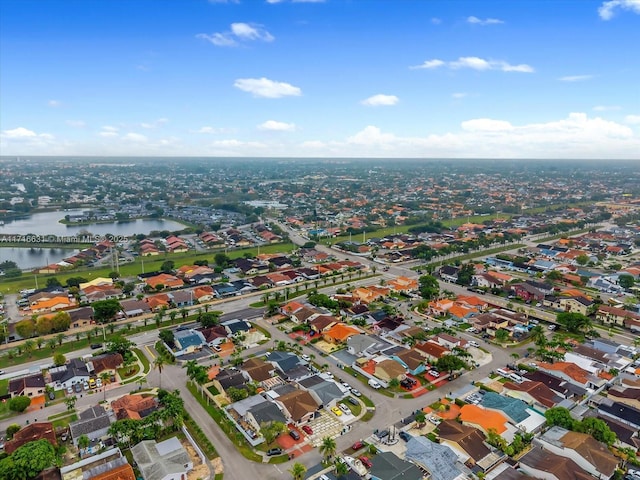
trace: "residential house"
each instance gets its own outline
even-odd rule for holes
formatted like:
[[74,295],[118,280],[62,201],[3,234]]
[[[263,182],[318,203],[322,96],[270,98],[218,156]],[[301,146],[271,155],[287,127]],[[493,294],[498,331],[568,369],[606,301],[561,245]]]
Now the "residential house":
[[392,280],[388,281],[386,285],[394,291],[398,292],[407,293],[412,292],[417,290],[419,286],[417,279],[409,278],[404,276],[400,276]]
[[16,432],[11,439],[6,441],[4,445],[4,450],[9,456],[17,449],[27,443],[43,439],[48,441],[55,449],[58,446],[53,423],[49,422],[38,422],[36,423],[28,424]]
[[165,273],[163,273],[147,278],[144,281],[147,285],[153,289],[157,289],[160,284],[164,288],[170,288],[168,289],[178,288],[184,286],[184,281],[181,279],[173,275]]
[[200,329],[199,331],[204,338],[205,342],[207,346],[212,347],[226,342],[228,337],[228,332],[226,328],[222,325],[218,325],[213,327]]
[[286,414],[289,420],[297,425],[302,425],[310,421],[314,417],[315,413],[319,407],[319,404],[308,391],[293,389],[295,390],[278,396],[275,400]]
[[490,460],[492,453],[486,444],[484,435],[477,429],[463,424],[451,419],[447,419],[442,421],[437,427],[440,443],[448,447],[457,455],[461,462],[470,465],[477,465],[485,470],[490,466],[494,464],[496,460]]
[[458,348],[462,348],[467,342],[461,339],[445,333],[441,333],[435,336],[434,336],[432,340],[437,342],[440,345],[448,349],[448,350],[452,350],[457,347]]
[[213,288],[209,285],[202,285],[192,289],[194,299],[201,303],[208,302],[214,299],[215,295]]
[[96,405],[80,413],[78,420],[69,424],[71,436],[74,445],[77,446],[78,440],[81,436],[86,435],[91,442],[102,439],[107,436],[108,431],[113,419],[105,410],[102,406]]
[[581,399],[587,392],[586,388],[582,387],[546,372],[538,370],[532,372],[528,372],[523,375],[526,379],[542,383],[560,396],[565,399]]
[[8,392],[12,398],[18,396],[36,397],[45,393],[45,381],[43,375],[39,373],[33,375],[9,380]]
[[362,333],[361,329],[340,322],[335,324],[325,331],[323,333],[323,338],[328,342],[335,344],[341,344],[346,343],[349,337]]
[[185,480],[188,474],[193,468],[193,463],[187,451],[182,445],[177,437],[172,437],[161,442],[157,442],[154,440],[145,440],[131,447],[131,453],[136,464],[144,480]]
[[89,381],[90,375],[91,377],[87,364],[79,358],[75,358],[68,361],[66,365],[51,368],[49,371],[52,383],[55,389],[66,389],[78,383],[82,384]]
[[70,326],[73,328],[89,325],[94,320],[93,313],[94,315],[93,308],[89,306],[67,311],[70,316]]
[[253,395],[230,405],[226,410],[245,433],[246,432],[251,440],[257,439],[264,424],[275,422],[287,423],[287,419],[275,402],[266,399],[260,395]]
[[610,325],[612,324],[625,327],[640,332],[640,315],[631,311],[605,305],[600,305],[596,313],[596,319],[606,325]]
[[[100,463],[92,468],[84,470],[83,474],[83,478],[94,480],[137,480],[132,467],[127,461],[127,457],[121,456],[104,463]],[[95,456],[90,457],[94,458]]]
[[241,366],[241,369],[250,377],[252,381],[260,383],[265,381],[273,377],[275,373],[274,371],[274,367],[270,362],[266,362],[261,358],[255,357],[246,359]]
[[561,456],[539,446],[535,446],[519,459],[519,467],[522,472],[536,479],[557,480],[593,480],[593,476],[588,473],[570,458]]
[[321,314],[318,310],[313,307],[303,306],[303,307],[289,314],[289,318],[293,321],[300,324],[308,323],[310,321],[314,318]]
[[393,379],[402,380],[406,375],[406,370],[404,366],[400,363],[396,361],[389,358],[375,363],[374,375],[381,380],[386,383]]
[[637,409],[629,405],[610,399],[605,399],[597,405],[598,414],[618,421],[622,423],[633,427],[640,430],[640,409]]
[[569,459],[576,463],[580,468],[594,476],[601,479],[608,479],[612,477],[618,465],[619,461],[609,450],[606,445],[596,440],[589,434],[567,430],[557,426],[553,426],[542,435],[534,439],[534,444],[539,446],[555,454]]
[[123,364],[123,356],[119,353],[109,353],[93,357],[87,362],[87,369],[95,375],[99,376],[103,373],[107,373],[113,377],[116,373],[117,369]]
[[468,425],[478,428],[483,431],[486,435],[490,430],[494,430],[498,434],[505,437],[506,441],[510,441],[509,436],[509,429],[507,425],[508,418],[502,413],[495,410],[490,410],[480,406],[471,404],[466,404],[461,407],[460,412],[460,419],[464,425]]
[[381,452],[371,458],[372,466],[369,472],[372,480],[423,480],[423,473],[417,466],[396,456],[393,452]]
[[37,314],[69,309],[76,306],[75,298],[64,295],[52,296],[54,297],[39,300],[35,302],[31,303],[31,311],[33,314]]
[[461,268],[449,265],[444,265],[438,270],[438,274],[443,280],[448,282],[453,283],[457,282],[460,269]]
[[246,389],[247,379],[241,371],[239,371],[232,367],[232,368],[225,369],[220,371],[214,380],[214,384],[219,391],[225,391],[231,387],[241,389]]
[[627,388],[616,387],[608,389],[607,396],[613,400],[619,403],[627,405],[637,410],[640,410],[640,388]]
[[346,393],[333,381],[327,380],[318,375],[313,375],[313,376],[303,379],[297,382],[302,388],[310,393],[321,407],[328,408],[334,406],[337,401],[345,397]]
[[544,362],[537,362],[538,369],[539,369],[566,381],[574,384],[586,389],[596,389],[604,385],[607,381],[606,379],[599,377],[571,362],[560,361],[552,364]]
[[120,302],[121,307],[123,312],[127,318],[130,318],[142,315],[151,313],[151,308],[147,302],[140,300],[131,299],[129,300],[124,300]]
[[248,332],[254,328],[250,323],[245,320],[237,319],[232,319],[222,322],[220,325],[224,327],[227,331],[229,336],[234,336],[242,334]]
[[174,340],[176,348],[174,355],[179,356],[194,352],[201,349],[205,343],[205,337],[197,330],[190,329],[188,330],[179,330],[174,333]]
[[427,342],[417,343],[414,347],[418,352],[426,358],[429,363],[435,362],[440,358],[451,353],[447,348],[442,346],[435,342],[431,341],[425,341]]
[[536,287],[526,282],[511,285],[511,291],[519,298],[526,302],[542,302],[545,297],[545,293]]
[[428,472],[432,480],[460,480],[467,477],[463,473],[458,463],[458,457],[450,448],[444,445],[433,442],[422,436],[413,436],[407,444],[407,448],[405,458]]
[[162,293],[150,296],[149,296],[144,299],[148,306],[151,311],[156,312],[170,308],[171,304],[171,299],[168,294]]
[[488,410],[501,413],[520,431],[531,433],[539,431],[546,423],[546,418],[532,409],[522,400],[503,395],[493,392],[487,392],[483,397],[480,405],[484,408]]
[[157,397],[145,397],[141,395],[129,394],[130,395],[125,395],[111,402],[111,408],[115,415],[117,420],[129,419],[138,420],[147,416],[158,409]]
[[539,409],[544,410],[557,406],[564,399],[542,382],[534,381],[525,381],[521,383],[507,382],[503,384],[504,389],[502,393],[511,397],[519,399]]
[[307,323],[315,334],[321,334],[330,329],[330,328],[338,323],[338,319],[331,315],[319,315],[308,321]]
[[390,347],[392,345],[377,336],[365,334],[357,334],[359,335],[350,336],[347,340],[347,351],[352,355],[359,357],[372,357],[379,354],[383,350]]
[[422,373],[426,370],[425,359],[423,355],[414,349],[405,349],[390,356],[390,358],[403,366],[407,372],[413,375],[418,375]]

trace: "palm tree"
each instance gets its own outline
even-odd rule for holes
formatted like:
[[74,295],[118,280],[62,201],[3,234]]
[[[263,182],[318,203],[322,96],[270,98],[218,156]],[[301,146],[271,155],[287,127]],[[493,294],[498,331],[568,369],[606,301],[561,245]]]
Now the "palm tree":
[[337,446],[335,441],[332,437],[327,436],[322,439],[322,443],[319,449],[321,453],[322,453],[324,457],[324,461],[327,462],[335,455]]
[[24,342],[23,346],[25,353],[27,353],[30,359],[32,356],[32,354],[36,347],[36,344],[34,340],[30,339]]
[[288,471],[292,476],[293,480],[303,480],[307,469],[303,464],[299,463],[296,462]]
[[544,328],[540,325],[536,325],[531,329],[530,334],[531,339],[533,340],[536,345],[541,346],[545,344],[546,342],[546,338]]
[[172,310],[169,314],[170,320],[172,325],[173,325],[177,316],[177,312],[174,310]]
[[36,340],[37,346],[39,350],[40,350],[42,346],[45,342],[43,338],[39,337]]
[[335,464],[335,472],[338,477],[346,475],[349,473],[349,468],[347,464],[341,461],[337,461]]
[[182,308],[180,311],[180,313],[182,317],[183,321],[187,319],[186,318],[188,314],[188,309],[186,308]]
[[63,333],[60,333],[56,335],[56,339],[58,343],[59,346],[61,346],[64,340],[65,336]]
[[82,458],[83,451],[90,445],[90,441],[87,435],[83,435],[78,438],[77,446],[78,445],[80,455]]
[[162,371],[165,364],[166,363],[164,357],[160,356],[157,356],[154,362],[154,368],[158,369],[159,375],[159,388],[162,389],[161,383]]
[[110,380],[111,376],[108,372],[104,371],[99,376],[102,382],[102,386],[104,395],[103,397],[103,401],[106,401],[106,384],[111,381]]

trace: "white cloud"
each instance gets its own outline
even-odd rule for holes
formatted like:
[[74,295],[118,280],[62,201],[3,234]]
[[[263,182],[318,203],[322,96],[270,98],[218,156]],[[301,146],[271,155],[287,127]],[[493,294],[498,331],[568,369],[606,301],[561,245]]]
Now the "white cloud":
[[34,131],[27,129],[23,127],[18,127],[11,130],[5,130],[1,134],[7,138],[22,138],[35,137],[38,135]]
[[621,107],[617,105],[598,105],[593,107],[594,112],[595,111],[617,111],[621,110]]
[[80,120],[67,120],[65,123],[68,125],[72,127],[79,128],[83,128],[87,125],[86,124],[84,121]]
[[258,129],[264,131],[292,131],[296,130],[296,125],[293,123],[289,123],[281,122],[273,120],[268,120],[257,126]]
[[433,69],[438,68],[445,65],[445,62],[441,60],[437,59],[431,59],[433,60],[428,60],[419,65],[408,67],[411,69]]
[[263,77],[258,79],[252,78],[237,79],[234,83],[235,87],[243,91],[251,93],[256,97],[273,98],[280,98],[286,96],[299,96],[302,94],[301,89],[285,82],[278,82]]
[[195,38],[203,39],[217,46],[236,46],[239,44],[232,38],[231,38],[229,34],[218,33],[214,33],[210,35],[206,34],[197,34]]
[[62,102],[58,100],[52,99],[53,100],[49,100],[47,103],[49,107],[56,108],[62,106]]
[[392,106],[397,104],[399,100],[398,96],[393,95],[377,94],[365,99],[360,102],[362,105],[369,106]]
[[615,157],[640,159],[640,136],[627,126],[597,117],[589,117],[584,113],[570,113],[567,118],[543,123],[516,125],[504,120],[487,118],[470,119],[461,123],[459,130],[440,134],[434,134],[418,137],[405,137],[383,131],[377,126],[369,126],[342,141],[318,141],[308,140],[299,146],[309,156],[397,157],[438,158],[609,158]]
[[446,62],[439,59],[426,60],[423,64],[409,67],[411,69],[433,69],[445,66],[451,69],[459,69],[468,68],[480,71],[497,70],[507,72],[534,73],[535,69],[529,65],[523,64],[513,65],[505,61],[497,60],[489,60],[478,57],[473,56],[469,57],[459,57],[458,60]]
[[492,18],[481,19],[477,17],[473,16],[469,16],[466,21],[471,24],[475,24],[483,26],[502,24],[505,22],[501,20],[500,19]]
[[140,124],[141,127],[147,129],[151,129],[159,127],[165,124],[169,121],[167,118],[159,118],[154,121],[150,123],[148,122],[144,122]]
[[609,0],[611,1],[606,1],[599,7],[598,12],[601,19],[607,21],[613,18],[618,8],[622,10],[628,10],[636,14],[640,14],[640,0]]
[[558,78],[559,81],[568,82],[576,82],[585,81],[593,78],[593,75],[587,74],[589,75],[579,75],[565,76]]
[[469,95],[465,92],[456,92],[451,94],[452,98],[457,99],[461,99]]
[[199,129],[195,131],[195,133],[208,134],[215,134],[222,133],[222,129],[217,128],[209,126],[204,126]]
[[39,133],[24,127],[17,127],[17,128],[6,130],[0,132],[0,150],[5,154],[14,154],[18,155],[32,153],[38,153],[43,154],[52,153],[59,154],[58,146],[55,143],[56,138],[52,135],[48,133]]
[[[292,3],[323,3],[327,0],[291,0]],[[266,0],[266,3],[271,4],[275,4],[284,3],[285,0]]]
[[203,39],[217,46],[227,47],[238,46],[243,42],[256,41],[271,42],[275,39],[269,32],[260,25],[241,22],[231,24],[229,32],[217,32],[210,35],[201,33],[196,35],[196,38]]
[[101,127],[101,131],[97,134],[99,135],[106,138],[111,137],[117,137],[119,129],[116,127],[108,125]]
[[440,25],[442,23],[442,19],[435,17],[434,17],[430,19],[431,23],[435,25]]
[[218,4],[233,3],[235,4],[240,3],[239,0],[208,0],[209,3],[214,4]]
[[474,119],[462,122],[461,127],[464,131],[475,132],[490,132],[509,131],[514,129],[510,122],[485,118],[481,118],[479,119]]
[[147,142],[148,138],[144,135],[132,132],[130,132],[123,136],[123,139],[128,141],[137,142]]
[[631,124],[640,124],[640,115],[626,115],[624,119],[625,122]]

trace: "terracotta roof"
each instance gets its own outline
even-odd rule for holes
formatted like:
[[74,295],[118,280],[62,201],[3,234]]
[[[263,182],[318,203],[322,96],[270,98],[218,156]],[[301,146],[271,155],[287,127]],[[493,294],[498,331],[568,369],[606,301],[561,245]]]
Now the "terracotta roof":
[[95,476],[90,480],[136,480],[135,474],[131,465],[126,463],[101,474]]
[[157,405],[155,397],[144,397],[141,395],[125,395],[111,402],[112,409],[115,413],[118,420],[127,419],[138,419],[142,418],[141,413],[147,410],[154,409]]
[[498,412],[480,407],[476,405],[467,404],[462,407],[460,413],[460,419],[464,422],[471,423],[480,427],[486,432],[493,428],[499,435],[507,430],[506,426],[507,420],[505,416]]
[[114,370],[123,363],[123,356],[119,353],[115,353],[113,354],[109,354],[91,359],[94,368],[94,372],[97,374],[106,370]]
[[573,363],[569,362],[557,362],[552,364],[543,362],[539,362],[538,367],[544,370],[547,370],[561,372],[576,381],[582,384],[586,384],[588,380],[587,379],[589,372],[583,369],[577,365]]
[[526,392],[537,401],[541,404],[549,408],[553,407],[563,399],[547,386],[541,382],[533,381],[526,381],[522,383],[505,382],[503,385],[506,389],[515,391]]
[[343,323],[337,323],[327,330],[324,334],[332,339],[343,342],[347,340],[351,336],[361,333],[360,331],[354,327],[349,326]]
[[428,355],[437,358],[439,358],[451,352],[448,349],[438,344],[433,342],[428,341],[418,344],[416,344],[414,348],[419,351],[423,352]]
[[407,365],[409,369],[413,370],[420,366],[420,365],[424,363],[424,357],[420,353],[413,349],[408,349],[395,354],[401,360]]
[[4,449],[9,456],[17,449],[27,443],[41,439],[45,439],[55,447],[57,447],[57,442],[53,423],[49,422],[40,422],[27,425],[14,434],[13,438],[5,443]]

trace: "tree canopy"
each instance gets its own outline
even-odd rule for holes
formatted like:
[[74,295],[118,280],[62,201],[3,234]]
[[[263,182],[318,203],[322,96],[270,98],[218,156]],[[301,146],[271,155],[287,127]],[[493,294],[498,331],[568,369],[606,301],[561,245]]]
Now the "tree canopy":
[[0,461],[0,478],[12,479],[19,480],[35,478],[42,471],[54,465],[56,458],[56,453],[54,447],[46,440],[43,439],[27,443],[17,449],[9,456]]
[[135,344],[122,336],[117,336],[107,343],[106,351],[110,353],[120,353],[124,357],[126,353],[130,351],[131,348],[135,346]]
[[24,412],[31,403],[31,398],[23,395],[22,395],[11,398],[9,401],[9,409],[16,412]]
[[569,333],[584,333],[588,331],[592,328],[592,322],[590,318],[582,314],[575,312],[563,312],[557,314],[557,322],[563,326]]
[[93,302],[91,306],[92,306],[94,313],[94,318],[96,322],[100,323],[104,323],[114,319],[116,315],[121,309],[120,302],[116,299],[107,299],[109,300],[104,300]]
[[440,291],[439,286],[438,280],[434,277],[430,275],[424,275],[419,278],[419,290],[422,297],[427,300],[431,300],[438,297]]

